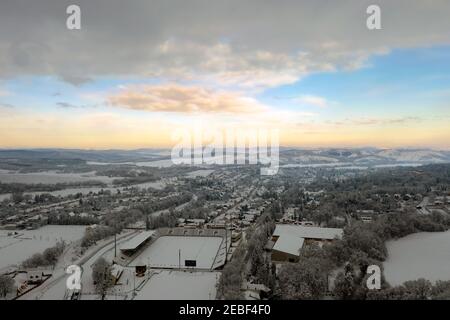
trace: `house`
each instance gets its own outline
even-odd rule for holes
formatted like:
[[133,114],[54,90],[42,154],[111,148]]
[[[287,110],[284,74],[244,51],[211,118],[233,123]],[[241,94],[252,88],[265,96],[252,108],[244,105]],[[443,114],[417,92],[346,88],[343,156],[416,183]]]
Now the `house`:
[[15,222],[19,220],[21,218],[17,215],[13,215],[8,217],[7,216],[6,221],[9,223]]
[[365,223],[369,223],[373,221],[373,220],[372,216],[360,216],[361,221]]

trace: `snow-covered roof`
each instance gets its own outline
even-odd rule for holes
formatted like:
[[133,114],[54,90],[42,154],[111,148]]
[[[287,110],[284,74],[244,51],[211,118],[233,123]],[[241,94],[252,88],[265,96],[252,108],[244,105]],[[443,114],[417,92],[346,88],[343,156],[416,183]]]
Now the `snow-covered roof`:
[[282,234],[284,235],[280,235],[272,249],[275,250],[298,256],[300,253],[300,251],[303,246],[304,242],[304,238],[299,237],[288,234]]
[[145,241],[149,239],[155,232],[154,230],[150,230],[148,231],[144,231],[139,234],[126,242],[120,246],[120,250],[133,250],[135,249]]
[[305,226],[281,224],[277,224],[273,235],[276,236],[289,235],[302,238],[313,239],[318,239],[331,240],[337,238],[342,238],[343,233],[343,229],[335,228],[326,228]]

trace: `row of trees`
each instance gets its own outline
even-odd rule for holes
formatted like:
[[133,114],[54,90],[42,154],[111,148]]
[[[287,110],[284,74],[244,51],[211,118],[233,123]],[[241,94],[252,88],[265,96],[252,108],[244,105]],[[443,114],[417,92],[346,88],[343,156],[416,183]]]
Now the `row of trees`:
[[275,299],[291,300],[304,299],[321,299],[327,294],[328,288],[328,280],[330,272],[335,266],[327,255],[327,253],[317,246],[311,245],[303,249],[301,255],[299,262],[282,265],[278,275],[278,279],[274,294]]
[[93,228],[89,228],[86,230],[84,235],[81,241],[81,247],[85,249],[96,243],[98,241],[113,235],[116,233],[116,229],[112,227],[106,226],[100,226],[100,225]]
[[243,298],[241,289],[244,280],[252,280],[256,283],[265,285],[269,288],[273,288],[275,284],[275,273],[271,265],[270,259],[265,253],[264,248],[275,227],[274,221],[270,214],[266,212],[258,218],[253,227],[246,230],[246,238],[242,240],[239,246],[233,254],[232,260],[225,265],[221,277],[217,286],[217,293],[218,299],[223,299],[230,300]]
[[399,286],[385,288],[381,290],[376,290],[366,291],[365,299],[376,300],[427,300],[431,299],[440,300],[450,300],[450,281],[438,281],[433,285],[430,281],[423,279],[417,279],[419,280],[408,281]]
[[269,215],[265,214],[259,218],[253,232],[248,233],[249,237],[247,247],[247,259],[250,265],[250,268],[248,276],[254,279],[256,283],[264,284],[269,288],[273,289],[275,280],[274,269],[273,271],[270,259],[265,251],[265,247],[269,238],[272,234],[275,228],[275,224]]
[[146,229],[149,230],[160,228],[167,227],[171,228],[176,226],[177,224],[178,218],[174,211],[172,209],[169,213],[163,214],[157,216],[153,216],[147,215],[146,218]]
[[438,281],[433,285],[429,280],[419,279],[405,282],[401,285],[393,287],[383,281],[381,290],[369,290],[366,284],[368,275],[362,270],[355,270],[351,264],[346,264],[344,271],[339,273],[335,279],[333,293],[336,298],[344,300],[349,300],[353,299],[362,300],[418,300],[441,299],[450,299],[450,281]]
[[88,225],[97,224],[99,221],[99,219],[95,217],[91,216],[84,216],[76,215],[72,216],[67,213],[53,213],[48,215],[48,224],[57,225]]
[[158,211],[173,208],[190,201],[192,198],[192,193],[185,192],[180,195],[176,195],[167,197],[162,199],[156,197],[155,199],[137,207],[141,212],[145,214],[149,214]]
[[405,194],[423,194],[431,192],[432,189],[441,190],[447,190],[450,183],[450,164],[433,164],[431,165],[421,166],[420,168],[410,167],[399,167],[387,169],[380,169],[370,173],[360,175],[354,178],[332,183],[326,179],[319,178],[309,186],[315,190],[325,189],[329,192],[335,191],[340,193],[347,192],[356,192],[370,194],[392,194],[396,193]]
[[223,270],[219,281],[217,285],[217,299],[234,300],[238,300],[243,298],[241,288],[243,282],[244,276],[245,263],[246,251],[246,246],[242,243],[236,250],[233,254],[232,260],[226,264]]
[[386,240],[400,238],[413,233],[420,232],[433,232],[444,231],[450,228],[450,217],[438,213],[434,213],[430,215],[419,215],[412,213],[405,214],[387,214],[379,216],[374,222],[368,224],[360,222],[355,223],[345,229],[343,239],[336,241],[327,247],[330,257],[336,265],[341,265],[349,261],[355,256],[365,256],[368,260],[381,262],[385,260],[387,256],[387,249],[385,245]]
[[58,242],[55,246],[48,248],[42,253],[37,253],[33,255],[29,258],[22,262],[22,266],[26,268],[30,268],[52,266],[53,268],[64,251],[65,247],[65,243],[63,240],[62,242]]
[[37,184],[12,183],[0,183],[0,193],[8,193],[17,194],[16,199],[22,201],[23,197],[25,197],[23,193],[28,192],[50,192],[69,188],[90,187],[106,187],[106,184],[100,181],[96,181],[92,180],[93,181],[74,182],[70,182],[51,184],[35,183]]

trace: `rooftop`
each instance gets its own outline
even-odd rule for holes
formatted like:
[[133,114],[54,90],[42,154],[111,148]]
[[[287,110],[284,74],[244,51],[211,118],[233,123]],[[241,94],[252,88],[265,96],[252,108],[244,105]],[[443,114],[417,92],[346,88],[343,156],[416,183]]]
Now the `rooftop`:
[[277,224],[273,236],[282,236],[288,235],[300,238],[312,239],[325,240],[331,240],[337,238],[342,238],[343,233],[343,229],[335,228],[326,228],[305,226],[295,225],[281,224]]
[[149,239],[155,232],[154,230],[147,230],[149,231],[144,231],[137,235],[120,246],[120,250],[133,250],[135,249],[145,241]]
[[300,251],[303,246],[304,242],[304,238],[302,238],[288,234],[282,234],[278,239],[272,249],[278,251],[288,253],[297,256],[300,254]]

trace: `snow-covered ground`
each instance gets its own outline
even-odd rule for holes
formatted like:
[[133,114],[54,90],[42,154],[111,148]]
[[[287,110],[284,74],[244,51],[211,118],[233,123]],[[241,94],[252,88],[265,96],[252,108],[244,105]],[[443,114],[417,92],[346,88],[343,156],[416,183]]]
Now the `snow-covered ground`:
[[195,170],[197,171],[192,171],[186,174],[189,178],[201,177],[205,177],[209,175],[215,171],[213,170]]
[[293,160],[303,163],[325,162],[333,163],[334,162],[338,162],[338,160],[334,158],[330,157],[315,155],[303,155],[295,157],[294,156]]
[[391,285],[399,285],[406,281],[424,278],[431,281],[442,280],[450,280],[450,231],[445,232],[425,232],[412,234],[400,239],[387,242],[387,246],[389,255],[387,260],[384,263],[384,271],[386,279]]
[[133,165],[143,167],[158,167],[160,168],[173,166],[174,164],[171,159],[165,159],[161,160],[146,161],[130,162],[116,162],[118,163],[105,162],[87,161],[86,164],[91,165]]
[[0,194],[0,201],[3,201],[11,198],[12,194],[10,193],[3,193],[5,194]]
[[[119,190],[124,190],[125,187],[81,187],[77,188],[69,188],[53,191],[47,192],[43,192],[39,191],[26,193],[34,197],[36,195],[47,193],[57,197],[59,196],[64,197],[71,195],[74,195],[78,193],[85,195],[89,194],[90,192],[95,193],[102,191],[109,191],[114,194]],[[140,189],[146,189],[150,188],[157,189],[163,189],[166,185],[165,181],[159,180],[158,181],[148,182],[137,184],[131,185],[127,187],[134,187]],[[11,195],[10,193],[6,194],[0,194],[0,201],[7,200],[5,199],[10,199]]]
[[8,236],[8,233],[13,232],[9,230],[0,230],[0,269],[12,265],[19,264],[32,255],[36,253],[41,253],[46,249],[53,246],[59,241],[63,240],[69,243],[81,239],[84,234],[85,226],[62,226],[48,225],[36,230],[15,230],[20,234],[12,236]]
[[306,164],[292,163],[286,164],[279,166],[282,168],[307,168],[312,167],[310,168],[329,167],[348,166],[350,166],[354,164],[351,162],[336,162],[334,163],[318,163]]
[[100,181],[106,183],[112,183],[113,180],[118,178],[113,178],[105,176],[97,176],[95,171],[82,173],[62,173],[51,171],[28,173],[6,172],[2,171],[4,172],[0,172],[0,182],[5,183],[15,183],[36,184],[40,183],[45,184],[68,183],[75,183],[91,181]]
[[144,285],[142,289],[137,292],[136,300],[208,300],[215,299],[216,295],[216,284],[219,280],[220,274],[219,272],[196,272],[170,271],[164,270],[152,275],[149,281]]
[[[82,299],[99,299],[98,294],[95,294],[92,281],[92,266],[100,257],[104,257],[110,263],[114,254],[114,246],[113,237],[109,237],[109,238],[98,241],[97,244],[91,247],[85,252],[83,256],[71,257],[74,255],[69,252],[65,258],[59,261],[57,266],[55,269],[51,278],[35,289],[19,298],[22,300],[33,300],[37,299],[42,300],[61,300],[65,297],[66,291],[66,283],[68,276],[65,272],[65,270],[69,265],[74,264],[81,266],[83,271],[82,276]],[[134,236],[134,232],[126,231],[116,237],[118,245]]]
[[222,237],[201,237],[167,236],[162,236],[140,254],[130,265],[144,264],[156,268],[178,268],[181,261],[181,267],[185,266],[185,260],[196,260],[196,268],[205,269],[210,269],[212,266],[222,241]]
[[406,167],[417,167],[423,165],[419,163],[395,163],[393,164],[383,164],[375,165],[372,167],[377,168],[381,168]]

